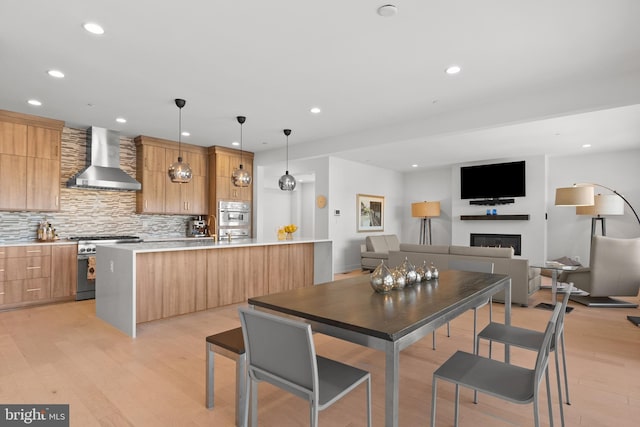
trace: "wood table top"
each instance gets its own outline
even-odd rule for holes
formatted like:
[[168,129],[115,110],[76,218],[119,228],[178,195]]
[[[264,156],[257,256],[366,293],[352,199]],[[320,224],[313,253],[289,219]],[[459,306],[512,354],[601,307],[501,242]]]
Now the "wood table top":
[[248,299],[249,304],[338,327],[391,341],[397,340],[416,329],[443,316],[468,301],[479,292],[491,293],[491,289],[510,279],[507,275],[466,272],[452,270],[440,271],[439,279],[421,283],[385,294],[376,293],[369,284],[369,275],[365,275],[308,287]]

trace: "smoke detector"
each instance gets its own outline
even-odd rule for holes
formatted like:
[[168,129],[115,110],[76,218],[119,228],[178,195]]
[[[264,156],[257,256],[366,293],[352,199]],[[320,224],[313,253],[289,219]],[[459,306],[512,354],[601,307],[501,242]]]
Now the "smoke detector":
[[391,17],[396,15],[398,10],[396,6],[391,4],[387,4],[387,5],[380,6],[377,10],[377,12],[380,16],[387,17]]

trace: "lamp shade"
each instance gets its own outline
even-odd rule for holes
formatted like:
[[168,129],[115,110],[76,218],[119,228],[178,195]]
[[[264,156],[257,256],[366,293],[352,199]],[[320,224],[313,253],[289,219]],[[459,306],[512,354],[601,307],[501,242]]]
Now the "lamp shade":
[[560,206],[594,206],[594,190],[593,186],[572,186],[574,187],[556,188],[555,205]]
[[624,200],[615,194],[607,195],[597,194],[594,198],[594,206],[576,206],[576,214],[581,215],[597,216],[616,215],[624,215]]
[[421,202],[412,203],[411,207],[412,217],[436,217],[440,216],[440,201],[425,201]]

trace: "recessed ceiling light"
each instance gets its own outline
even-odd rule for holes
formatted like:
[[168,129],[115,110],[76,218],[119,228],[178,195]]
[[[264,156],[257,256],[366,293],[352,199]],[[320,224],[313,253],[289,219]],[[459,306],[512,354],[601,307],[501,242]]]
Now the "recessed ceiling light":
[[420,165],[416,164],[412,164],[411,166],[412,168],[416,168]]
[[40,106],[43,104],[38,100],[35,99],[31,99],[27,101],[28,103],[29,104],[33,106]]
[[233,146],[239,146],[240,144],[239,142],[235,141],[234,141],[230,144]]
[[377,12],[380,16],[387,17],[395,16],[397,14],[398,10],[396,6],[391,4],[385,4],[387,5],[380,6],[377,10]]
[[119,123],[126,123],[127,121],[126,119],[122,117],[118,117],[117,119],[116,117],[116,121]]
[[590,148],[593,146],[590,144],[584,144],[580,147],[585,148]]
[[312,107],[311,109],[310,107],[310,112],[314,114],[318,114],[321,113],[321,109],[318,107]]
[[48,75],[52,77],[59,78],[64,78],[64,73],[58,70],[52,69],[47,71]]
[[186,136],[186,137],[190,136],[190,132],[186,131],[182,131],[181,134],[182,136]]
[[452,65],[448,67],[447,67],[445,71],[447,75],[453,75],[457,74],[461,72],[461,67],[457,65]]
[[90,22],[83,24],[83,28],[87,31],[93,34],[100,35],[104,34],[104,30],[103,27],[98,24]]

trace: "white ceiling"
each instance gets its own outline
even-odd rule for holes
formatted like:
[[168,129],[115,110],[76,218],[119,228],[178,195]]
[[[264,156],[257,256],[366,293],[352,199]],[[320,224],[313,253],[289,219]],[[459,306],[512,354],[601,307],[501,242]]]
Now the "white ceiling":
[[[282,128],[292,128],[289,153],[292,159],[328,154],[406,172],[414,162],[424,168],[467,161],[542,154],[561,155],[576,152],[584,142],[592,144],[591,151],[640,148],[640,2],[636,0],[542,0],[525,2],[508,0],[397,0],[398,15],[384,19],[375,12],[384,1],[358,0],[339,1],[261,0],[230,1],[84,0],[3,0],[0,9],[0,108],[64,120],[72,127],[100,126],[118,130],[125,136],[145,135],[178,140],[178,110],[172,99],[184,97],[183,129],[192,133],[182,141],[203,146],[224,145],[240,138],[236,115],[245,115],[243,149],[256,152],[278,149],[273,158],[281,156],[285,141]],[[88,21],[99,22],[107,32],[101,36],[89,35],[81,26]],[[457,76],[446,76],[444,68],[455,63],[463,68]],[[46,70],[56,68],[67,74],[62,80],[50,78]],[[44,104],[34,108],[25,102],[34,97]],[[322,107],[321,115],[308,113],[311,106]],[[129,120],[125,125],[114,122],[119,115]]]

